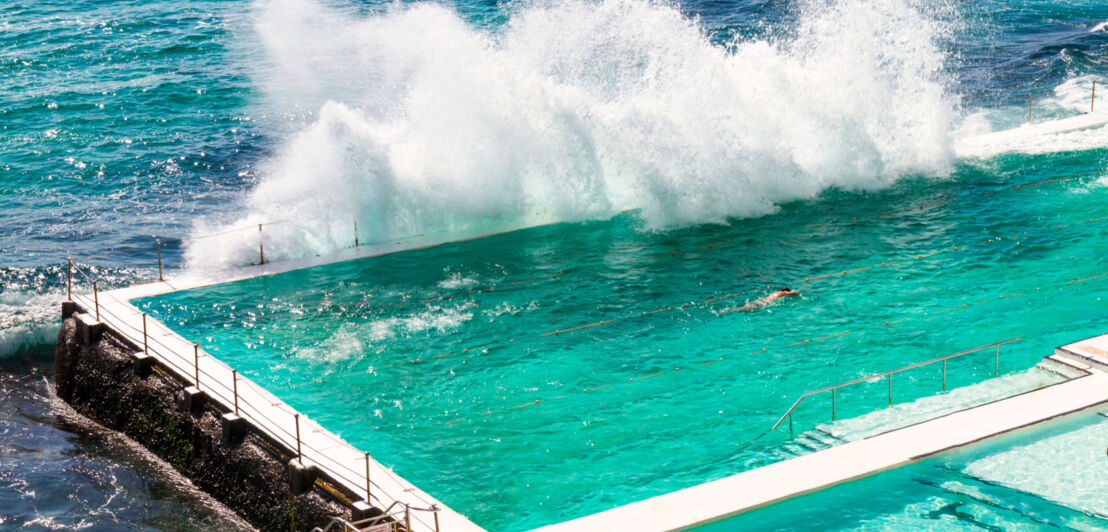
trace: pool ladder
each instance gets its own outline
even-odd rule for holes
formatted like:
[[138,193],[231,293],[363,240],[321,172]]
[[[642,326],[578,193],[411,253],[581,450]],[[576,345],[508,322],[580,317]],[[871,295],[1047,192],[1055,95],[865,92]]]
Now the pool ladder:
[[[351,522],[340,517],[333,517],[329,523],[323,527],[315,527],[310,532],[412,532],[411,515],[413,511],[433,512],[434,516],[434,532],[439,532],[438,507],[434,505],[430,508],[416,508],[399,501],[395,501],[379,515],[372,517]],[[394,507],[403,506],[398,509],[394,512]]]
[[839,388],[865,382],[872,382],[884,378],[887,382],[887,395],[888,407],[893,405],[893,383],[892,376],[897,373],[941,362],[943,367],[942,378],[942,392],[947,391],[947,364],[948,360],[995,347],[995,357],[994,376],[999,376],[999,366],[1000,346],[1022,340],[1021,337],[1011,339],[974,348],[949,355],[932,359],[893,370],[852,380],[847,382],[807,392],[801,395],[770,429],[769,433],[788,421],[790,437],[794,432],[793,423],[793,411],[808,397],[818,394],[831,392],[831,420],[835,421],[837,417],[837,392]]

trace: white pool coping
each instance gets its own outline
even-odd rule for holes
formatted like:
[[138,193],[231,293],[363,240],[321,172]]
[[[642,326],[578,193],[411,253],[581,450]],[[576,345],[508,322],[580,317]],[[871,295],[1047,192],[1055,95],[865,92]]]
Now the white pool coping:
[[[267,390],[240,374],[237,380],[238,403],[242,417],[294,453],[297,448],[295,415],[299,414],[300,446],[304,465],[313,465],[355,494],[366,495],[366,454],[290,406]],[[206,277],[184,282],[165,281],[144,284],[93,294],[74,294],[74,300],[90,317],[95,318],[98,297],[99,321],[143,349],[143,312],[129,302],[135,298],[163,294],[183,289],[283,272],[343,260],[330,256],[325,259],[310,259],[251,267],[219,277]],[[444,532],[484,532],[484,529],[370,457],[369,476],[372,481],[370,497],[374,506],[385,509],[395,502],[410,504],[414,508],[438,507],[438,529]],[[146,317],[146,340],[151,356],[186,380],[192,382],[197,368],[193,342],[181,336],[156,319]],[[234,412],[233,373],[229,365],[200,349],[199,354],[200,389],[227,411]],[[412,529],[421,532],[436,532],[435,520],[431,513],[412,511]],[[348,255],[370,256],[361,248]]]
[[[780,501],[911,463],[932,455],[1108,402],[1108,334],[1060,347],[1057,351],[1094,363],[1082,377],[889,432],[576,519],[535,529],[544,532],[593,531],[671,531],[691,529]],[[101,321],[141,346],[142,312],[129,302],[135,299],[298,270],[440,244],[433,241],[418,245],[409,242],[348,248],[337,253],[150,282],[100,293]],[[304,462],[316,465],[357,493],[365,493],[365,487],[354,480],[364,478],[364,453],[301,414],[301,444],[312,448],[304,453]],[[376,506],[399,500],[417,506],[438,505],[441,532],[464,532],[485,530],[372,459],[371,472]],[[258,414],[264,429],[295,450],[295,439],[289,434],[296,411],[265,389],[239,375],[239,396],[255,404],[271,405]],[[155,319],[147,318],[148,334],[165,344],[170,355],[150,353],[167,365],[193,371],[193,344]],[[201,350],[200,370],[207,374],[231,380],[231,367]],[[207,377],[201,375],[201,387],[228,410],[232,405],[229,389],[202,385]],[[435,530],[424,514],[422,521],[413,518],[413,528],[422,531]],[[91,293],[73,298],[92,315]],[[1096,119],[1108,124],[1108,113]]]
[[[694,528],[784,500],[915,462],[930,456],[1029,426],[1108,403],[1108,373],[1086,365],[1086,375],[1040,389],[957,412],[917,424],[755,469],[717,480],[565,522],[540,528],[542,532],[634,530],[640,532],[667,532]],[[1108,365],[1108,334],[1059,348],[1059,352],[1075,350],[1100,357]]]

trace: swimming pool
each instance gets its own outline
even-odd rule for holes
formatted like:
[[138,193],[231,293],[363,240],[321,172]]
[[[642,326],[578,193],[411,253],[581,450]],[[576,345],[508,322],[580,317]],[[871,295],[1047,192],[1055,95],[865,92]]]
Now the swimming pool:
[[999,437],[977,445],[941,455],[922,462],[763,508],[697,529],[707,532],[742,530],[802,530],[825,529],[846,530],[875,529],[898,530],[1034,530],[1053,528],[1077,530],[1103,530],[1108,524],[1108,500],[1103,495],[1108,487],[1104,451],[1108,436],[1108,420],[1101,411],[1074,416],[1030,430]]
[[[789,440],[787,430],[761,436],[802,392],[1011,337],[1026,338],[1001,350],[1000,374],[1010,376],[981,398],[1004,396],[1051,382],[1049,377],[1025,371],[1057,345],[1101,333],[1108,283],[1102,223],[1106,183],[1097,172],[1103,152],[1042,156],[1013,155],[961,166],[952,178],[911,178],[884,192],[828,192],[816,201],[789,203],[775,216],[661,232],[644,231],[631,213],[608,221],[545,226],[484,238],[179,292],[136,301],[144,309],[341,436],[480,525],[493,530],[521,530],[558,522],[722,477],[808,451]],[[863,385],[838,397],[839,419],[858,417],[887,405],[885,384]],[[935,394],[941,388],[941,371],[931,366],[897,376],[893,392],[897,403]],[[950,362],[948,387],[954,388],[992,377],[995,363],[989,351]],[[803,293],[754,314],[721,312],[787,284]],[[814,399],[794,416],[798,432],[827,421],[828,405]],[[872,423],[864,431],[886,430],[911,416]]]

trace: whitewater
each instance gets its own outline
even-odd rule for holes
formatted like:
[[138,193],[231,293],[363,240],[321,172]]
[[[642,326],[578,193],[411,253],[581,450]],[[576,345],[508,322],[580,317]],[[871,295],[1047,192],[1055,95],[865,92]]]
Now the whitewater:
[[[783,202],[813,198],[826,189],[868,190],[886,187],[902,175],[948,175],[953,163],[951,128],[958,101],[947,89],[946,57],[939,43],[948,30],[933,6],[911,0],[814,2],[803,4],[796,26],[777,38],[734,37],[715,44],[698,21],[685,16],[675,4],[630,0],[526,2],[511,5],[503,27],[478,28],[449,6],[425,3],[393,5],[371,14],[358,14],[306,0],[274,0],[258,4],[255,25],[267,56],[261,82],[274,106],[284,112],[306,114],[308,119],[263,166],[263,179],[245,200],[244,212],[223,223],[199,221],[193,233],[199,235],[278,220],[292,221],[274,227],[270,254],[278,258],[323,253],[350,245],[353,223],[357,223],[362,242],[387,241],[425,234],[485,234],[549,223],[607,218],[634,209],[647,230],[770,214]],[[243,234],[233,246],[224,239],[197,242],[187,250],[190,268],[228,267],[255,256],[256,235]]]
[[[683,3],[618,0],[486,3],[358,3],[287,0],[117,3],[95,0],[79,4],[49,0],[0,7],[0,74],[6,83],[0,98],[0,382],[12,406],[0,413],[0,432],[27,435],[15,448],[5,439],[0,477],[18,485],[0,505],[48,513],[43,478],[61,478],[92,493],[78,508],[97,508],[99,523],[119,524],[110,515],[197,515],[183,527],[231,527],[184,496],[165,501],[142,479],[147,466],[73,437],[48,407],[51,356],[68,257],[112,287],[156,278],[154,239],[161,239],[168,278],[256,263],[259,223],[264,223],[267,261],[328,254],[353,245],[355,223],[360,244],[416,240],[422,245],[551,224],[585,240],[612,232],[625,236],[629,248],[729,229],[768,235],[810,212],[812,225],[832,215],[905,207],[890,200],[1108,169],[1106,129],[1067,133],[1016,146],[972,147],[967,138],[1020,126],[1026,119],[1027,92],[1035,92],[1036,118],[1062,118],[1086,111],[1089,83],[1102,80],[1108,45],[1108,8],[1098,2],[1016,4],[997,0],[964,4],[915,0]],[[408,335],[437,333],[535,311],[539,302],[522,302],[495,311],[462,303],[377,320],[375,330],[342,329],[328,345],[305,346],[306,357],[328,364],[356,358],[371,345]],[[504,259],[493,274],[475,275],[473,263],[442,269],[429,298],[510,274],[513,262]],[[1098,177],[1064,189],[1066,198],[1097,198],[1108,182]],[[88,463],[113,469],[125,486],[82,474]],[[735,272],[736,279],[770,275],[772,264]],[[822,261],[830,251],[816,249],[796,261]],[[1050,212],[1013,204],[1012,215]],[[774,250],[757,249],[750,257],[776,257]],[[51,450],[34,458],[21,449]]]

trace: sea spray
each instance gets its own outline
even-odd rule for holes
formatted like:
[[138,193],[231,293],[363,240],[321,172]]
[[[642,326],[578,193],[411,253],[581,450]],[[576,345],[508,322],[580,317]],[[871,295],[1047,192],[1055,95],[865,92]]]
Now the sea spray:
[[[1020,105],[988,109],[971,113],[963,119],[953,135],[956,154],[963,158],[984,160],[1006,153],[1040,154],[1070,152],[1100,149],[1108,145],[1106,134],[1108,127],[1102,126],[1059,133],[1050,133],[1037,128],[1036,134],[997,138],[988,134],[995,132],[1029,127],[1027,102],[1023,100]],[[1097,75],[1083,75],[1070,78],[1055,86],[1051,92],[1038,93],[1032,103],[1032,124],[1078,116],[1095,109],[1099,112],[1104,112],[1107,106],[1094,107],[1093,88],[1094,81],[1098,89],[1104,89],[1104,79]]]
[[186,252],[191,266],[224,267],[256,261],[263,238],[269,260],[322,253],[353,245],[355,222],[361,244],[432,234],[449,241],[454,235],[490,233],[546,223],[604,218],[635,208],[646,229],[770,214],[780,202],[814,197],[827,188],[868,189],[886,186],[902,175],[948,173],[954,157],[949,134],[956,104],[944,82],[946,57],[938,41],[945,24],[913,0],[851,1],[803,4],[791,36],[776,40],[743,40],[717,45],[673,4],[627,0],[527,2],[511,8],[507,23],[492,29],[476,27],[440,4],[395,4],[376,14],[354,14],[307,0],[269,0],[256,4],[256,28],[269,57],[258,79],[272,105],[311,117],[264,166],[262,180],[245,201],[245,213],[197,223],[196,234],[278,220],[261,235],[248,232],[194,242]]
[[19,291],[0,291],[0,358],[4,358],[25,350],[47,350],[56,340],[58,325],[60,318],[59,304],[65,294],[49,293],[38,293]]

